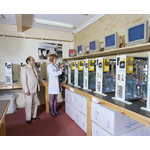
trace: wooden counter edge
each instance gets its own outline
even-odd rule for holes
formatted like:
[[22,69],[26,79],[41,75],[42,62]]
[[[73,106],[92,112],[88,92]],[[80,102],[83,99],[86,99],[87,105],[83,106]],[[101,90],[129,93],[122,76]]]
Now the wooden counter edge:
[[[3,85],[0,85],[0,90],[7,89],[17,89],[18,87],[18,89],[22,88],[22,85],[20,84],[10,84],[6,85],[7,84]],[[47,86],[48,84],[48,82],[43,82],[38,84],[41,86]]]
[[3,114],[0,121],[0,127],[2,123],[4,118],[5,118],[6,113],[9,106],[10,100],[9,100]]
[[5,117],[7,110],[9,106],[10,100],[8,100],[7,104],[4,110],[4,114],[3,112],[0,122],[0,136],[6,136],[6,132],[5,121]]
[[149,127],[150,127],[150,118],[149,118],[137,113],[122,107],[114,104],[107,101],[94,96],[89,94],[90,93],[86,93],[77,89],[75,89],[69,86],[70,85],[63,84],[63,88],[64,87],[68,89],[72,88],[74,91],[75,92],[84,96],[91,99],[92,101],[92,97],[96,98],[99,102],[101,104],[116,111],[125,115],[142,123]]
[[21,84],[13,84],[9,85],[2,85],[0,86],[0,90],[11,89],[18,89],[22,88]]

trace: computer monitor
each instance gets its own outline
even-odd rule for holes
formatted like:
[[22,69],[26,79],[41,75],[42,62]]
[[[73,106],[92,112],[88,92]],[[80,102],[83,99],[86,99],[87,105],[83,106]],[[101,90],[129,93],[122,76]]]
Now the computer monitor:
[[142,22],[128,28],[127,31],[127,46],[140,44],[145,43],[147,43],[149,40],[149,21],[146,21]]
[[107,50],[119,48],[120,44],[121,42],[122,44],[122,40],[117,32],[114,33],[106,36],[105,37],[105,50]]
[[81,44],[83,45],[79,45],[77,48],[77,56],[84,55],[87,49],[86,49],[85,45]]
[[101,47],[100,43],[96,38],[96,40],[89,42],[89,53],[94,53],[99,51]]

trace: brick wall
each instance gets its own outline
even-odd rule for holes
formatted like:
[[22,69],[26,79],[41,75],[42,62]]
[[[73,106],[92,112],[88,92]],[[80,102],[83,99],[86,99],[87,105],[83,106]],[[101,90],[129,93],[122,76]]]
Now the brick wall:
[[101,42],[104,43],[104,36],[108,35],[115,32],[118,32],[119,36],[121,36],[125,41],[126,43],[127,37],[127,28],[133,25],[146,20],[149,20],[149,24],[150,22],[150,14],[108,14],[98,20],[84,29],[74,35],[74,48],[77,49],[77,46],[83,44],[86,46],[88,46],[90,41],[97,39]]

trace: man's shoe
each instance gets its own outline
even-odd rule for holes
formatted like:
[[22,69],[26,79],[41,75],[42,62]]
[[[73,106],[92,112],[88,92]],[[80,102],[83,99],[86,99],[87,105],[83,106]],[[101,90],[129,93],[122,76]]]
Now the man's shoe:
[[29,124],[32,124],[32,121],[30,120],[26,122]]
[[41,119],[37,117],[35,118],[31,118],[31,120],[39,120]]

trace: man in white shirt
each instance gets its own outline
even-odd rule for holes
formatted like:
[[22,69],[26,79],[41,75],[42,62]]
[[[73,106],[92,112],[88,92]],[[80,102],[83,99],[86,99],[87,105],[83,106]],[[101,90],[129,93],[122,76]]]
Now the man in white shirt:
[[39,92],[40,90],[39,81],[41,82],[43,81],[39,78],[37,73],[34,67],[35,63],[35,61],[33,57],[31,56],[29,56],[26,60],[27,65],[23,67],[22,68],[20,74],[20,79],[22,86],[23,91],[25,98],[25,112],[26,120],[28,124],[32,124],[32,120],[39,120],[41,119],[37,117],[37,101],[38,103],[37,88]]

